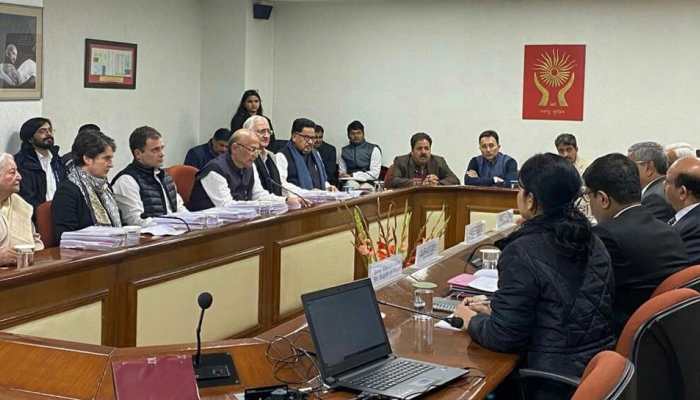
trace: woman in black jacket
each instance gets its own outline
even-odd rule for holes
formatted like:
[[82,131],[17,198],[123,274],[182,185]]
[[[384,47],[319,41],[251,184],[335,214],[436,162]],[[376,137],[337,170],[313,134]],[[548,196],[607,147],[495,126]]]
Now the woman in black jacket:
[[232,133],[242,128],[246,120],[253,115],[257,115],[264,116],[268,121],[271,131],[270,144],[267,149],[275,153],[286,144],[286,140],[277,140],[275,136],[271,120],[263,114],[262,100],[258,92],[252,89],[250,90],[246,90],[243,94],[236,112],[232,118],[230,127]]
[[[525,221],[520,228],[496,244],[503,251],[498,263],[499,285],[489,306],[459,306],[457,314],[464,319],[471,338],[486,348],[501,352],[516,352],[522,355],[522,366],[580,378],[587,363],[596,353],[614,346],[615,340],[612,325],[612,306],[614,287],[610,258],[602,242],[592,232],[588,219],[573,205],[581,190],[581,178],[572,164],[560,156],[549,153],[535,155],[524,164],[519,176],[520,188],[517,197],[518,208]],[[551,388],[542,387],[535,391],[535,398],[563,398],[561,393],[554,393]]]

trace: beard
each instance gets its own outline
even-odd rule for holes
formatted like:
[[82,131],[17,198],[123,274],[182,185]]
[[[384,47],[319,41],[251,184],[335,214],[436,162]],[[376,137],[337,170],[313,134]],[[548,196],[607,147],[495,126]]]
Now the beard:
[[40,141],[35,140],[33,141],[33,145],[38,148],[45,149],[50,149],[53,147],[54,143],[54,139],[52,138],[45,138],[44,140]]

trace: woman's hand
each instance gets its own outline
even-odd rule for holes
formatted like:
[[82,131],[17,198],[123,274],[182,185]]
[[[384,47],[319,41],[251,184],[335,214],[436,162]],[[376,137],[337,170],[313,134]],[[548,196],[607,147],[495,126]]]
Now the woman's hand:
[[10,248],[0,248],[0,266],[13,265],[15,265],[17,261],[17,254],[15,250]]

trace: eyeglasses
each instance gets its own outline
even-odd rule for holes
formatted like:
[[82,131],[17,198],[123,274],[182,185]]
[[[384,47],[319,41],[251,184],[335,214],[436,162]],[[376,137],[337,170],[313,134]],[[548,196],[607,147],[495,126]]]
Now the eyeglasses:
[[272,131],[269,129],[264,129],[260,130],[257,130],[256,133],[260,136],[270,136],[272,135]]
[[307,142],[313,142],[316,138],[316,136],[306,135],[301,134],[297,133],[296,135],[301,137]]
[[248,151],[255,155],[256,157],[262,154],[262,150],[258,148],[256,148],[250,147],[241,143],[234,143],[244,148]]

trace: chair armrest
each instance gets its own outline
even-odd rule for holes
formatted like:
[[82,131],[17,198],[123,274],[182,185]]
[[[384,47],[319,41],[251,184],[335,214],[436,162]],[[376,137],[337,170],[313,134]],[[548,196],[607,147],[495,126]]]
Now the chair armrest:
[[573,388],[577,388],[581,382],[579,378],[572,377],[544,371],[532,369],[520,369],[518,372],[519,379],[525,380],[534,379],[542,379],[564,384],[572,387]]

